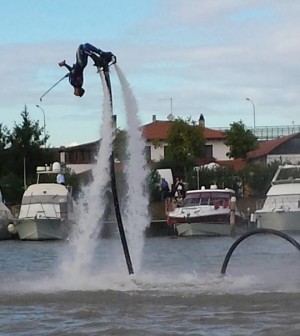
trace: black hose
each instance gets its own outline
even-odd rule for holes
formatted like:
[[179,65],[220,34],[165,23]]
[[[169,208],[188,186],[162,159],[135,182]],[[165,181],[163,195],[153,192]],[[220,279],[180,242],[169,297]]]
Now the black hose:
[[242,241],[251,236],[257,234],[264,234],[268,233],[269,234],[273,234],[283,238],[288,241],[293,245],[300,251],[300,244],[294,239],[285,233],[282,232],[277,230],[264,228],[259,228],[261,229],[256,229],[252,231],[250,231],[242,235],[233,243],[228,252],[224,260],[221,271],[221,275],[226,273],[227,266],[229,262],[231,256],[235,249]]
[[[113,197],[115,212],[118,226],[121,240],[129,274],[134,274],[133,268],[131,260],[127,242],[124,227],[122,222],[122,218],[119,204],[116,181],[115,172],[114,152],[113,149],[110,158],[110,168],[111,186]],[[104,74],[107,86],[109,91],[111,107],[112,107],[112,93],[109,72],[108,67],[106,72],[104,70]],[[99,68],[98,71],[102,71]]]
[[111,186],[114,203],[116,217],[120,235],[122,245],[126,261],[129,274],[134,274],[133,268],[127,243],[126,237],[123,225],[122,220],[119,203],[117,189],[115,174],[114,163],[114,152],[112,152],[110,159],[110,166]]

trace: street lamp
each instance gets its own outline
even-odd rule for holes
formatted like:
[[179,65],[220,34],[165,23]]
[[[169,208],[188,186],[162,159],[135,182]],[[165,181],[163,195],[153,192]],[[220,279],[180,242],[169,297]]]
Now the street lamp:
[[253,107],[253,113],[254,127],[254,132],[253,133],[255,134],[256,125],[255,118],[255,106],[253,101],[249,98],[244,98],[248,101],[251,102],[251,103]]
[[197,178],[197,189],[199,190],[200,187],[199,182],[199,175],[200,167],[199,166],[195,166],[193,169],[195,172],[196,170]]
[[44,134],[45,148],[46,146],[46,125],[45,112],[43,108],[41,106],[37,105],[35,106],[40,109],[43,113],[44,123]]

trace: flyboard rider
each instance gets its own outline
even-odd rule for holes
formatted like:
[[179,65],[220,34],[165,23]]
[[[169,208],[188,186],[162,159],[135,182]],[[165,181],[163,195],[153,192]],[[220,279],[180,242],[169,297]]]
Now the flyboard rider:
[[84,44],[80,44],[76,52],[76,63],[72,67],[67,64],[65,60],[61,61],[59,64],[60,67],[66,67],[69,71],[68,75],[70,84],[74,87],[74,95],[77,96],[82,97],[85,91],[82,87],[84,79],[83,76],[83,71],[87,64],[89,55],[94,61],[96,65],[101,67],[105,72],[109,66],[116,63],[116,56],[109,52],[105,52],[88,43]]

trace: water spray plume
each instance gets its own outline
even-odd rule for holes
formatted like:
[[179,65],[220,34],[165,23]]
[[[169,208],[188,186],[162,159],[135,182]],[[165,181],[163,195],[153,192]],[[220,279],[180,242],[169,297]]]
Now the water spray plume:
[[134,259],[134,263],[137,268],[140,268],[142,252],[144,241],[144,233],[150,222],[150,216],[148,212],[149,198],[149,194],[147,188],[147,183],[149,172],[144,154],[145,144],[140,127],[141,123],[138,116],[138,106],[135,97],[125,76],[118,65],[114,65],[116,70],[122,89],[125,104],[128,127],[128,141],[127,145],[128,159],[125,165],[125,170],[128,189],[125,199],[126,199],[125,211],[126,225],[130,247]]

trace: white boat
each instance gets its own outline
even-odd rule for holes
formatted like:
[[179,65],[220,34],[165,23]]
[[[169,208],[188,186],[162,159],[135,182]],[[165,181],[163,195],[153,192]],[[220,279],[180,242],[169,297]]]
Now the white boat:
[[219,189],[214,185],[207,189],[203,187],[199,190],[190,190],[186,192],[186,196],[181,206],[175,208],[167,213],[167,223],[174,226],[179,236],[225,236],[245,233],[248,228],[248,224],[236,207],[235,191],[227,188],[223,189]]
[[255,211],[258,228],[269,228],[289,233],[300,233],[300,165],[282,165],[284,166],[279,166],[272,180],[270,189],[267,192],[265,201],[261,209]]
[[53,170],[46,169],[42,169],[46,167],[38,167],[37,172],[38,176],[37,183],[29,186],[24,193],[22,198],[22,202],[19,215],[14,227],[10,226],[10,231],[18,234],[20,240],[62,240],[67,238],[70,231],[71,227],[75,222],[75,204],[70,191],[65,185],[57,183],[40,183],[40,178],[43,174],[56,176],[59,173],[60,167]]

